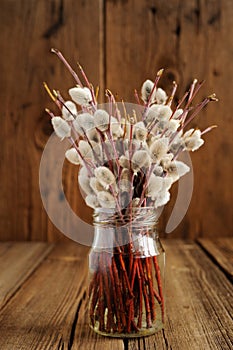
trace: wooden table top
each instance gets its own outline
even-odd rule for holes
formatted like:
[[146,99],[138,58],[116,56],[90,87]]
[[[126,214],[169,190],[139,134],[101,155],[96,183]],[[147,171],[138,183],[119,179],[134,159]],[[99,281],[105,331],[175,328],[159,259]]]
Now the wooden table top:
[[165,290],[166,298],[166,322],[165,329],[150,337],[128,340],[112,339],[99,336],[89,329],[87,318],[86,306],[87,296],[86,291],[87,259],[88,249],[72,242],[68,243],[51,244],[40,242],[0,243],[0,350],[38,350],[42,349],[55,350],[127,349],[131,350],[136,349],[202,350],[233,349],[233,289],[232,285],[233,275],[233,238],[211,241],[202,239],[197,242],[177,240],[167,240],[163,241],[166,252],[166,286]]

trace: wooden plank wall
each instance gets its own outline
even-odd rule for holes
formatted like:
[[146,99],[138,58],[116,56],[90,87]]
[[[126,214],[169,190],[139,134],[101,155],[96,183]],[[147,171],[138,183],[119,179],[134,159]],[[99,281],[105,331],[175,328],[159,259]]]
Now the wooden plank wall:
[[[233,5],[231,0],[191,0],[185,1],[126,0],[0,0],[0,86],[1,92],[0,115],[1,162],[0,213],[1,217],[0,240],[55,240],[62,237],[50,221],[42,207],[38,185],[38,171],[41,154],[52,129],[43,107],[53,107],[42,87],[42,83],[45,79],[53,88],[57,88],[67,96],[66,90],[73,85],[73,80],[64,67],[49,51],[51,47],[58,47],[75,68],[76,60],[81,63],[95,86],[99,84],[103,92],[106,86],[126,101],[133,102],[133,88],[139,89],[142,81],[146,78],[153,78],[156,71],[163,66],[166,70],[160,86],[168,88],[174,79],[179,83],[178,98],[182,95],[194,77],[206,81],[199,98],[215,91],[221,101],[217,104],[213,104],[203,111],[197,122],[202,129],[211,124],[218,124],[219,127],[206,137],[208,143],[199,152],[192,155],[195,185],[190,207],[182,222],[171,237],[217,237],[221,235],[230,236],[232,231],[232,118],[231,113],[232,103],[232,91],[230,87],[233,71],[232,56]],[[91,220],[91,211],[84,208],[82,199],[76,189],[77,176],[75,168],[65,163],[63,175],[66,193],[72,207],[84,218]],[[163,228],[172,209],[171,205],[165,212],[161,221]]]

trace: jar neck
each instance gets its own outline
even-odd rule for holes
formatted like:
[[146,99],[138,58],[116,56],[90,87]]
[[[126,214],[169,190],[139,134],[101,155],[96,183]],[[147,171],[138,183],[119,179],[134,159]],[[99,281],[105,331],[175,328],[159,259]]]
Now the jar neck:
[[132,208],[129,212],[129,210],[122,211],[121,213],[116,212],[114,209],[110,209],[100,208],[95,209],[93,216],[93,222],[95,227],[127,227],[133,230],[150,229],[155,228],[157,223],[159,214],[157,210],[153,207],[142,207],[138,208]]
[[93,249],[105,249],[110,250],[115,247],[124,246],[129,244],[134,252],[139,251],[137,252],[143,253],[144,256],[155,255],[157,254],[154,248],[155,247],[154,242],[158,241],[158,234],[156,229],[157,217],[155,209],[151,207],[145,207],[132,211],[131,215],[125,214],[120,215],[113,210],[99,209],[95,210],[94,216],[95,235],[93,245]]

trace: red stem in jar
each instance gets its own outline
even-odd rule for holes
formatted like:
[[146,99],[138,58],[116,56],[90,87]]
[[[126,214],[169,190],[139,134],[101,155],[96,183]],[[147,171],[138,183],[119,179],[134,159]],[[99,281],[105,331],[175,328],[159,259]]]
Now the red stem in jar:
[[[123,259],[122,254],[119,254],[119,259],[122,271],[123,271],[124,278],[127,286],[130,297],[133,298],[134,296],[132,291],[131,288],[129,281],[129,280],[125,266],[124,260]],[[117,248],[119,248],[118,246]],[[120,252],[120,249],[119,250]]]
[[116,281],[114,280],[113,267],[112,263],[111,263],[111,259],[115,259],[114,258],[113,256],[112,258],[107,260],[109,261],[107,262],[109,270],[111,284],[113,296],[113,300],[115,307],[115,312],[117,324],[117,328],[118,332],[122,332],[121,319],[121,317],[119,309],[119,305],[116,287]]
[[131,279],[131,289],[133,290],[135,278],[137,269],[137,263],[138,265],[137,259],[137,258],[133,260],[133,267]]
[[151,316],[151,312],[150,305],[147,292],[145,280],[144,273],[142,265],[142,262],[140,258],[138,264],[141,276],[142,288],[144,299],[146,311],[146,316],[147,328],[151,328],[152,327]]
[[97,271],[97,274],[93,284],[94,288],[93,287],[92,299],[90,308],[89,313],[92,326],[94,327],[95,321],[94,315],[95,313],[95,308],[97,304],[98,300],[99,290],[98,292],[99,280],[99,274]]
[[153,260],[156,273],[156,277],[157,281],[159,294],[161,301],[161,308],[162,318],[162,322],[164,322],[164,301],[162,287],[161,277],[160,270],[157,258],[156,256],[153,256]]
[[101,269],[101,268],[103,264],[102,258],[102,254],[100,254],[99,265],[100,263],[100,271],[99,286],[99,290],[98,297],[99,301],[98,305],[99,313],[99,329],[100,331],[104,331],[105,330],[104,317],[104,308],[105,310],[104,301],[104,286],[103,275]]
[[112,304],[110,296],[110,290],[108,277],[107,264],[107,258],[108,260],[107,254],[109,254],[104,252],[102,253],[103,257],[103,268],[102,275],[103,273],[104,291],[105,295],[107,304],[108,311],[107,316],[107,320],[106,331],[108,332],[112,331],[111,330],[114,326],[114,320],[112,308]]
[[142,324],[142,307],[143,303],[142,296],[142,281],[140,272],[138,264],[137,265],[137,273],[139,285],[139,313],[137,327],[140,328],[141,328]]
[[151,305],[151,315],[152,321],[154,321],[156,316],[155,309],[154,293],[153,286],[153,281],[152,270],[151,261],[152,263],[151,257],[147,257],[146,259],[145,257],[146,268],[148,281],[148,285],[150,298],[149,300]]
[[121,288],[121,283],[120,285],[119,277],[115,261],[114,256],[112,259],[112,268],[115,281],[117,295],[120,307],[121,318],[123,327],[127,326],[126,325],[126,319],[125,312],[123,304]]

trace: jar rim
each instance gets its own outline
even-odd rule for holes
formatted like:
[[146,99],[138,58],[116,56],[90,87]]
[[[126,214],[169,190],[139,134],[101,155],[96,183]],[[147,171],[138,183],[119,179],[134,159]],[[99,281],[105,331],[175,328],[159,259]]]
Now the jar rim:
[[131,225],[144,225],[149,226],[154,225],[157,223],[160,212],[152,206],[148,207],[141,207],[137,208],[137,207],[133,208],[132,212],[120,213],[115,210],[117,209],[105,208],[96,208],[93,213],[94,225],[105,224],[105,225],[109,224],[122,226],[130,224]]

